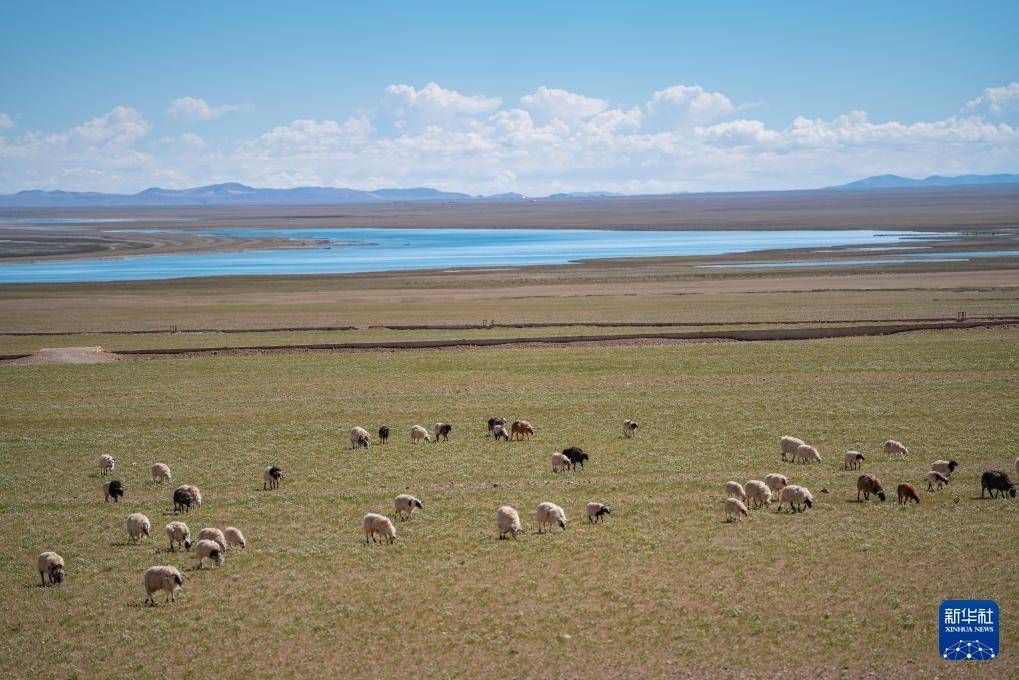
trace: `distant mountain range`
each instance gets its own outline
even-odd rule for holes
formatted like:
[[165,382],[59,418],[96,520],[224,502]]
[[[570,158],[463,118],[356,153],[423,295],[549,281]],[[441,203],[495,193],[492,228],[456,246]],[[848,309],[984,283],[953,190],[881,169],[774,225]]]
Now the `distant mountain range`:
[[[486,196],[473,196],[464,193],[446,192],[430,188],[392,188],[367,191],[344,188],[318,187],[300,187],[289,189],[255,188],[238,183],[222,183],[180,190],[150,188],[134,194],[29,190],[0,196],[0,207],[43,207],[190,206],[356,204],[431,201],[523,200],[528,197],[518,193],[508,193]],[[829,188],[829,190],[856,190],[939,187],[997,184],[1019,184],[1019,174],[997,174],[993,175],[966,175],[953,177],[933,176],[922,179],[912,179],[894,175],[876,176]],[[620,197],[624,194],[600,191],[551,194],[547,199],[590,199]]]

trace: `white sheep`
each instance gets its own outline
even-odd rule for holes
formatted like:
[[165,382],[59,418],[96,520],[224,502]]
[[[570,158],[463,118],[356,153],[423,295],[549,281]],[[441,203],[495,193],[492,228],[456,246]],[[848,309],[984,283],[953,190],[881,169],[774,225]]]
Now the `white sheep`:
[[55,552],[51,551],[47,551],[40,554],[37,558],[36,566],[41,578],[42,586],[48,585],[46,579],[49,578],[49,584],[53,585],[62,583],[65,577],[65,564],[63,558]]
[[725,500],[724,506],[726,514],[726,521],[737,521],[743,517],[748,516],[748,510],[742,501],[736,498],[730,497]]
[[571,465],[570,458],[560,452],[551,453],[551,462],[552,472],[556,473],[557,472],[569,470]]
[[726,493],[731,497],[746,501],[746,494],[742,485],[735,481],[727,481],[725,484]]
[[814,500],[812,494],[807,488],[796,485],[788,485],[783,488],[780,493],[778,510],[780,511],[783,504],[788,503],[792,512],[802,512],[805,508],[811,508]]
[[359,448],[369,448],[370,444],[370,433],[359,425],[351,430],[350,435],[351,449]]
[[564,510],[559,506],[550,502],[542,502],[537,506],[536,515],[538,527],[538,534],[543,533],[543,528],[547,525],[551,531],[553,524],[557,524],[565,531],[567,520]]
[[127,530],[131,539],[136,542],[142,538],[150,536],[151,524],[149,518],[142,513],[133,513],[128,516],[126,522]]
[[246,541],[244,536],[240,530],[234,527],[228,527],[223,530],[224,537],[228,546],[231,547],[238,547],[242,549],[246,548]]
[[821,457],[817,449],[813,446],[805,444],[798,447],[794,455],[793,461],[794,463],[798,457],[803,463],[819,462],[821,461]]
[[931,464],[931,469],[938,472],[947,477],[951,475],[958,466],[957,462],[953,460],[948,461],[944,460],[936,460]]
[[172,481],[172,475],[169,467],[162,463],[156,463],[151,466],[150,472],[153,482]]
[[895,440],[888,439],[890,440],[885,441],[883,445],[883,454],[898,454],[904,457],[908,455],[908,449],[901,443]]
[[175,550],[174,544],[177,543],[185,550],[189,550],[191,546],[190,531],[187,525],[181,521],[172,521],[165,526],[165,533],[169,539],[171,552]]
[[431,442],[431,438],[426,429],[419,425],[414,425],[410,431],[410,440],[412,444],[417,445],[423,440],[427,442]]
[[223,531],[215,527],[202,528],[197,537],[199,541],[204,540],[211,540],[218,544],[224,552],[227,548],[227,543]]
[[115,458],[111,455],[107,454],[103,454],[98,457],[97,463],[100,468],[102,475],[107,475],[114,471],[116,463]]
[[500,440],[509,441],[510,436],[506,429],[505,425],[501,424],[494,424],[492,431],[492,435],[495,440]]
[[864,455],[856,451],[847,451],[844,455],[844,461],[843,470],[853,470],[862,468],[862,463],[865,459]]
[[776,473],[770,473],[764,477],[765,483],[774,494],[780,493],[782,489],[789,484],[788,479],[783,475]]
[[146,570],[143,581],[147,596],[144,604],[156,605],[153,595],[160,590],[167,593],[164,603],[175,602],[175,591],[183,585],[183,576],[177,568],[172,566],[153,566]]
[[513,508],[509,506],[502,506],[498,508],[496,515],[500,541],[505,538],[505,536],[508,532],[515,540],[518,534],[523,532],[518,512]]
[[794,461],[797,448],[805,443],[804,441],[798,438],[786,435],[780,438],[780,443],[781,457],[783,461],[787,461],[787,456],[793,456]]
[[196,556],[198,560],[196,567],[198,569],[202,569],[204,565],[204,560],[208,558],[212,561],[215,567],[221,566],[225,560],[221,546],[215,541],[207,539],[202,539],[195,543]]
[[423,507],[421,501],[412,495],[406,494],[400,494],[395,498],[394,502],[396,514],[399,516],[401,520],[405,519],[404,514],[408,520],[412,515],[415,509],[420,509]]
[[611,508],[603,503],[597,502],[588,502],[585,507],[587,518],[590,523],[597,523],[603,521],[605,516],[611,514]]
[[943,486],[949,484],[949,479],[941,473],[935,470],[931,470],[927,474],[926,478],[928,482],[928,490],[933,491],[934,485],[937,485],[937,489],[941,490]]
[[379,542],[388,541],[391,545],[396,539],[396,532],[395,527],[389,518],[377,513],[368,513],[363,517],[362,524],[366,545],[370,542]]
[[754,508],[771,506],[772,500],[772,492],[763,480],[749,480],[745,486],[745,490],[746,500],[750,502]]
[[633,420],[627,420],[623,421],[623,437],[628,438],[633,437],[635,433],[639,426],[638,422]]

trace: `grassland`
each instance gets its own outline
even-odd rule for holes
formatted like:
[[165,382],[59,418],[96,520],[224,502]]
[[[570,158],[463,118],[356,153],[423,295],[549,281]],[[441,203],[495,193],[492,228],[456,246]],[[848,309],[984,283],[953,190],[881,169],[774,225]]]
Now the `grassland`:
[[[678,346],[641,349],[575,348],[204,358],[123,362],[91,366],[0,367],[0,501],[5,550],[0,556],[0,664],[10,676],[271,674],[598,677],[709,675],[814,676],[1010,674],[1019,640],[1014,621],[1017,500],[977,501],[981,471],[1009,466],[1019,453],[1016,328],[817,341]],[[158,530],[169,519],[170,489],[149,484],[147,467],[158,459],[172,466],[176,480],[199,484],[207,502],[186,518],[193,531],[209,525],[242,527],[251,544],[217,571],[187,571],[187,587],[175,607],[144,608],[140,574],[151,564],[194,565],[192,555],[166,553],[161,534],[143,545],[128,545],[123,519],[132,511],[147,512]],[[996,598],[1005,614],[1001,658],[979,668],[942,661],[937,655],[936,607],[944,597]],[[813,489],[819,503],[803,515],[759,511],[740,524],[722,523],[722,484],[780,471]],[[854,472],[841,472],[837,457],[852,447],[867,454],[864,470],[877,473],[892,488],[900,481],[919,483],[931,459],[951,456],[962,463],[947,491],[924,494],[920,507],[855,502]],[[515,505],[533,530],[532,508],[543,499],[561,503],[573,522],[565,533],[496,541],[494,510],[503,502]],[[366,511],[391,512],[391,497],[408,490],[424,500],[424,511],[400,526],[397,544],[365,548],[358,521]],[[484,437],[484,419],[493,415],[530,419],[540,429],[531,442],[497,443]],[[102,451],[115,454],[128,497],[119,505],[103,505],[93,459]],[[776,437],[796,433],[820,446],[825,462],[810,467],[780,463]],[[33,556],[54,548],[68,560],[69,579],[61,588],[38,588]],[[365,452],[349,452],[346,432],[357,423],[373,429],[384,422],[395,430],[393,441]],[[549,452],[578,444],[593,455],[586,471],[553,476],[547,466]],[[411,424],[455,423],[450,442],[413,448],[405,439]],[[615,510],[604,526],[585,525],[579,513],[587,500],[607,501]],[[259,472],[273,461],[288,470],[280,491],[262,493]],[[890,435],[908,443],[906,460],[882,456],[878,446]],[[633,415],[642,421],[638,437],[624,441],[618,423]]]

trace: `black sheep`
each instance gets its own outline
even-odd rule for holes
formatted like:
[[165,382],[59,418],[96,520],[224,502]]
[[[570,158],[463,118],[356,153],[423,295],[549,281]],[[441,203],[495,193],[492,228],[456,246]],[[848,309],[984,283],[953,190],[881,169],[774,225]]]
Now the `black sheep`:
[[432,443],[438,443],[440,435],[445,441],[448,441],[448,437],[453,427],[451,424],[445,423],[440,423],[435,426],[435,432],[434,430],[435,438]]
[[186,511],[189,512],[193,499],[191,495],[187,489],[181,487],[176,489],[173,494],[174,512],[178,513]]
[[379,437],[380,443],[385,443],[387,442],[390,431],[387,426],[381,426],[378,431],[378,435]]
[[124,486],[120,480],[111,480],[106,486],[104,490],[105,501],[109,502],[109,498],[113,498],[114,502],[119,502],[119,498],[124,497]]
[[585,461],[589,460],[589,456],[579,447],[570,447],[563,450],[562,454],[571,460],[572,468],[574,471],[578,462],[583,470]]
[[992,498],[996,497],[999,492],[1001,497],[1005,497],[1006,491],[1013,499],[1016,495],[1015,485],[1009,479],[1006,473],[996,470],[984,471],[981,480],[981,498],[984,498],[984,491],[988,490]]

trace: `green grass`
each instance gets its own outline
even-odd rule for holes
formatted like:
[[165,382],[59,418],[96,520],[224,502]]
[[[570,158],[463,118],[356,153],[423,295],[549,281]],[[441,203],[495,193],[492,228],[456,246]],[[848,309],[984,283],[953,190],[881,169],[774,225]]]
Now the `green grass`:
[[[1019,593],[1014,556],[1019,500],[977,501],[982,470],[1007,467],[1019,455],[1018,330],[997,329],[804,342],[740,343],[643,348],[570,348],[204,358],[122,362],[101,365],[0,367],[0,499],[4,550],[0,555],[0,665],[12,676],[245,673],[265,676],[284,669],[344,676],[622,676],[703,674],[726,663],[731,674],[884,675],[895,669],[942,675],[1013,668],[1019,635],[1012,619]],[[154,563],[192,567],[194,556],[163,552],[172,486],[189,482],[202,487],[206,505],[184,518],[191,527],[236,525],[250,542],[218,571],[186,572],[187,585],[174,607],[143,608],[142,572]],[[989,597],[1003,606],[1003,657],[979,669],[953,665],[937,657],[937,607],[947,597]],[[759,511],[740,524],[723,523],[723,483],[761,477],[776,470],[814,490],[817,506],[801,515]],[[501,503],[514,505],[533,532],[533,508],[544,499],[562,504],[572,522],[566,533],[497,541],[493,513]],[[394,546],[364,547],[359,518],[368,510],[392,514],[392,497],[407,490],[422,499],[425,510],[398,527]],[[961,461],[949,488],[908,509],[895,505],[894,486],[903,480],[919,484],[930,462],[942,456]],[[878,474],[894,496],[884,503],[854,504],[856,472],[840,471],[841,453],[854,447],[868,455],[863,470]],[[493,415],[529,419],[539,430],[531,442],[496,443],[484,437],[484,420]],[[128,497],[118,506],[103,504],[94,460],[103,451],[115,454]],[[814,467],[780,463],[776,439],[789,432],[818,445],[825,460]],[[53,548],[68,560],[68,580],[61,588],[36,588],[35,554]],[[575,443],[593,456],[585,472],[552,475],[547,455]],[[384,422],[395,432],[389,444],[351,453],[346,433],[356,423],[374,430]],[[451,442],[413,447],[406,440],[411,424],[455,423]],[[126,545],[125,517],[135,510],[149,514],[157,534],[144,545]],[[609,503],[615,511],[602,526],[582,523],[582,505],[591,499]],[[281,464],[288,474],[279,492],[261,492],[260,471],[269,463]],[[148,483],[148,465],[158,460],[171,465],[175,482],[162,488]],[[882,456],[879,445],[890,436],[904,441],[912,453],[906,460]],[[638,437],[624,441],[618,428],[626,416],[641,420]]]

